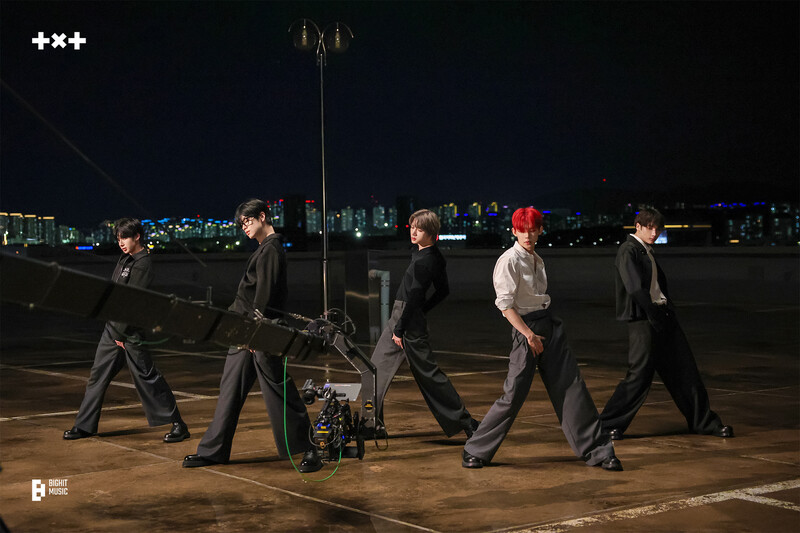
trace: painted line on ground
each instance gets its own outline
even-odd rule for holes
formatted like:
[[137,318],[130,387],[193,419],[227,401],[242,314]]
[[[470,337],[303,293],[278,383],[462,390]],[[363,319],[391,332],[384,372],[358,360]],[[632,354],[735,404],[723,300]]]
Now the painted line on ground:
[[[63,416],[70,415],[75,415],[80,411],[76,410],[64,411],[45,413],[41,413],[0,418],[0,422],[17,421],[22,421],[32,419]],[[220,396],[202,395],[192,395],[195,397],[176,399],[176,403],[186,403],[207,400],[216,400]],[[141,403],[136,403],[102,408],[101,412],[124,410],[143,407]],[[248,397],[253,396],[261,396],[261,391],[248,392]]]
[[[727,501],[735,499],[754,501],[757,495],[773,492],[795,489],[800,487],[800,478],[751,488],[726,491],[644,506],[595,514],[589,516],[544,524],[519,528],[505,528],[497,530],[492,533],[561,533],[569,530],[587,526],[606,524],[623,520],[635,519],[671,511],[675,511]],[[773,500],[782,504],[778,507],[791,508],[800,512],[800,508],[790,503]],[[756,503],[775,505],[768,502],[772,498],[764,498]]]
[[[359,374],[359,372],[353,369],[341,369],[330,367],[292,363],[290,362],[287,367],[305,369],[318,370],[351,374]],[[184,355],[200,357],[211,359],[218,359],[222,360],[226,359],[226,355],[211,354],[206,352],[188,352],[173,350],[159,350],[173,355]]]
[[[651,437],[642,437],[635,439],[638,441],[645,441],[652,442],[657,445],[665,446],[694,451],[696,451],[698,447],[667,440],[663,440],[667,437],[676,437],[693,436],[696,434],[688,433],[666,435],[655,435]],[[728,453],[728,456],[748,459],[752,459],[779,464],[783,464],[793,466],[800,466],[798,463],[791,462],[750,455],[738,454],[734,451]],[[721,450],[713,450],[714,453],[726,453]],[[708,437],[708,435],[703,436]]]
[[[348,511],[362,515],[411,528],[417,530],[432,533],[439,533],[438,531],[390,517],[337,503],[264,483],[254,480],[224,472],[217,469],[205,467],[201,471],[248,483],[293,497]],[[174,459],[138,449],[117,444],[104,439],[97,439],[89,437],[90,439],[105,445],[109,445],[122,450],[144,454],[162,461],[172,463],[176,462]],[[87,472],[64,477],[69,478],[117,471],[117,469],[100,472]],[[144,465],[136,465],[135,468],[150,466],[158,466],[165,463],[161,462]]]
[[272,490],[283,494],[348,511],[408,527],[416,530],[425,531],[432,533],[439,533],[432,529],[389,517],[348,506],[296,492],[263,483],[250,479],[220,471],[214,468],[204,468],[202,472],[209,472],[236,480],[241,481]]
[[762,461],[793,466],[800,466],[800,463],[785,461],[778,460],[760,456],[746,455],[740,455],[739,457],[743,458],[760,460]]
[[439,353],[450,355],[464,355],[468,356],[485,358],[490,359],[494,359],[509,360],[509,355],[497,355],[481,353],[469,352],[456,351],[442,350],[433,350],[434,354]]
[[[68,379],[76,381],[88,382],[90,378],[86,377],[76,376],[59,372],[53,372],[49,371],[23,367],[19,367],[11,365],[0,364],[0,368],[5,369],[9,369],[36,374]],[[173,391],[173,395],[196,399],[206,399],[210,397],[179,391]],[[111,385],[132,389],[136,388],[134,384],[115,381],[111,381],[110,384]]]
[[756,503],[773,506],[795,511],[800,513],[800,506],[796,505],[792,503],[772,498],[750,495],[752,496],[738,496],[737,499],[739,499]]
[[100,439],[93,437],[89,437],[90,439],[100,443],[124,450],[130,452],[135,452],[147,455],[154,458],[170,462],[174,461],[173,459],[142,450],[118,444],[104,439]]
[[447,375],[449,377],[457,377],[477,375],[501,374],[505,374],[509,371],[506,369],[499,369],[501,370],[483,371],[461,372],[448,372]]
[[[456,351],[433,349],[434,354],[443,353],[441,354],[456,355],[463,355],[487,358],[498,359],[503,359],[508,360],[510,356],[506,355],[495,355],[483,353]],[[367,348],[371,351],[376,346],[369,344],[358,344],[356,345],[362,348]]]

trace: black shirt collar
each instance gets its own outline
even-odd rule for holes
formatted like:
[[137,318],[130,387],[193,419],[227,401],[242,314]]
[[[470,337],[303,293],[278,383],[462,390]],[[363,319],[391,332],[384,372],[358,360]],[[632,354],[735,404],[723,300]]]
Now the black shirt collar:
[[145,246],[142,250],[134,254],[124,254],[129,256],[135,261],[141,259],[141,258],[147,256],[149,253],[149,251]]

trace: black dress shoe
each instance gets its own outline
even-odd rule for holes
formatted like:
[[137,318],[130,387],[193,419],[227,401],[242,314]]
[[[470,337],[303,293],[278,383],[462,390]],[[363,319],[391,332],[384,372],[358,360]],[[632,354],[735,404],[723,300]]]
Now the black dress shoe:
[[89,437],[95,434],[88,432],[76,427],[74,427],[69,430],[65,431],[63,435],[63,439],[70,440],[74,440]]
[[622,440],[623,436],[622,431],[619,431],[621,430],[614,428],[616,429],[612,429],[608,430],[608,435],[610,436],[611,440]]
[[173,422],[171,431],[164,436],[163,440],[168,443],[175,442],[180,442],[189,438],[190,434],[188,428],[184,422]]
[[616,456],[612,455],[604,460],[599,466],[604,469],[611,471],[622,471],[623,468],[619,460]]
[[734,431],[732,426],[724,425],[719,427],[712,432],[712,435],[723,438],[734,438]]
[[470,426],[464,430],[466,435],[467,439],[471,438],[474,433],[478,428],[480,423],[477,419],[472,418],[470,422]]
[[183,468],[188,468],[201,467],[219,464],[218,462],[208,458],[195,454],[190,454],[185,457],[182,464]]
[[323,467],[322,461],[315,447],[305,453],[298,469],[302,473],[310,473],[318,471]]
[[464,449],[462,456],[462,467],[467,468],[482,468],[487,463],[483,460],[470,454]]

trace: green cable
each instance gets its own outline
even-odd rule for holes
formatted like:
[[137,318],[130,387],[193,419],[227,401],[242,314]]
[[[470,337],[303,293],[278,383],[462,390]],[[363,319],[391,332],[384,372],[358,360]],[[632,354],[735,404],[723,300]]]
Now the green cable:
[[130,342],[136,344],[148,346],[149,345],[159,345],[165,343],[173,337],[169,336],[164,338],[157,341],[147,341],[140,339],[142,338],[137,339],[133,336],[129,336],[120,331],[115,327],[109,323],[109,326],[118,336],[126,338],[124,339],[126,340],[121,342]]
[[[145,345],[159,345],[164,343],[170,340],[172,338],[170,337],[166,337],[166,338],[156,341],[141,341],[143,340],[138,341],[138,344]],[[133,337],[129,337],[130,340]]]
[[340,446],[339,457],[336,467],[332,473],[323,479],[308,479],[298,468],[292,458],[288,438],[286,412],[286,391],[287,373],[288,357],[284,357],[284,364],[283,387],[283,426],[286,448],[291,463],[294,468],[300,475],[304,481],[321,482],[331,478],[338,470],[341,463],[342,452],[343,446]]

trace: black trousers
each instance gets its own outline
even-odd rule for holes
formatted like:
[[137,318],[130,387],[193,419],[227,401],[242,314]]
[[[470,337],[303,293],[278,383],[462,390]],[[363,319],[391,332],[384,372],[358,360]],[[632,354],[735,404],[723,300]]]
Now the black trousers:
[[156,367],[146,346],[131,341],[125,342],[125,349],[120,348],[114,341],[114,333],[107,323],[97,347],[86,391],[75,422],[76,427],[90,433],[97,432],[104,396],[111,381],[119,372],[126,362],[150,426],[156,426],[180,421],[181,417],[173,394],[164,377]]
[[696,364],[695,359],[685,335],[674,314],[663,331],[656,331],[648,320],[633,321],[628,323],[629,340],[628,367],[627,375],[619,384],[600,416],[604,429],[617,429],[623,432],[628,428],[636,414],[645,401],[653,381],[654,373],[657,372],[687,422],[690,431],[700,434],[709,434],[722,425],[719,416],[710,409],[709,398]]
[[565,436],[574,453],[589,465],[597,465],[614,454],[614,448],[608,436],[603,434],[595,405],[581,375],[575,358],[568,344],[562,321],[543,310],[525,315],[521,317],[535,333],[543,337],[544,352],[535,357],[526,339],[517,329],[512,328],[512,348],[509,358],[509,370],[504,385],[504,394],[495,402],[481,422],[476,432],[467,442],[465,446],[467,453],[489,462],[493,458],[509,431],[530,390],[537,366]]
[[[271,424],[278,455],[283,458],[288,458],[286,436],[292,454],[307,451],[313,447],[310,438],[310,422],[306,408],[291,377],[287,374],[285,385],[283,378],[283,359],[257,351],[253,353],[246,349],[231,347],[227,356],[220,384],[220,392],[213,419],[197,448],[197,454],[220,463],[226,463],[230,459],[232,444],[241,410],[256,379],[258,379]],[[286,404],[286,433],[284,433],[284,400]],[[284,386],[287,394],[284,399]]]
[[[405,302],[399,300],[394,302],[392,315],[377,344],[371,358],[372,363],[376,366],[377,387],[376,394],[377,405],[376,409],[377,417],[383,422],[383,411],[384,399],[394,377],[403,361],[407,360],[415,380],[430,410],[447,436],[451,436],[470,428],[472,418],[460,397],[447,376],[440,368],[430,346],[426,319],[421,310],[414,314],[404,335],[403,340],[404,350],[392,341],[393,330],[405,306]],[[364,380],[372,377],[364,375]]]

